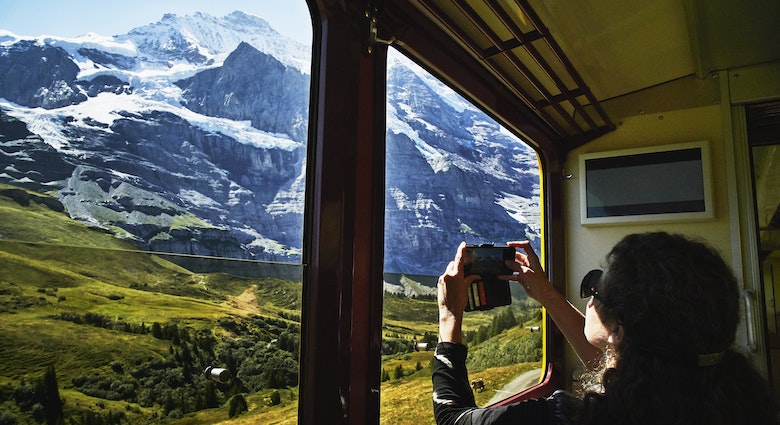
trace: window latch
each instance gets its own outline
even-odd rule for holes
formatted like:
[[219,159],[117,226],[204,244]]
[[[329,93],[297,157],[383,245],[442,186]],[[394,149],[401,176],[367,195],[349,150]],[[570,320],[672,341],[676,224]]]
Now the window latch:
[[365,16],[367,23],[368,32],[367,43],[367,53],[371,55],[374,51],[374,46],[378,44],[386,45],[390,45],[395,42],[395,38],[385,39],[380,38],[378,34],[378,15],[381,10],[377,7],[371,4],[365,9]]

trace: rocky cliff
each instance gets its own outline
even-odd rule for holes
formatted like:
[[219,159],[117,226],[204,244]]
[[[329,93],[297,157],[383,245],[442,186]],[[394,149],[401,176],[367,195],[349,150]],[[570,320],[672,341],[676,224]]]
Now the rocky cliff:
[[[301,259],[309,80],[302,46],[284,40],[260,19],[236,12],[225,17],[166,15],[161,21],[116,37],[102,45],[93,38],[82,42],[52,38],[32,40],[4,36],[0,54],[0,182],[55,194],[70,216],[133,241],[143,249],[191,254],[300,263]],[[389,66],[385,251],[387,271],[423,275],[440,273],[458,242],[499,243],[509,239],[538,238],[538,174],[535,154],[484,114],[469,105],[407,61],[397,57]]]

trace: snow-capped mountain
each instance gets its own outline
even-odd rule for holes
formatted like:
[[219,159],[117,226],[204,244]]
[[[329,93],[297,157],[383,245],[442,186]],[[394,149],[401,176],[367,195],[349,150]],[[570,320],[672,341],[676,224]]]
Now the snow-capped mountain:
[[[183,17],[167,14],[158,22],[112,37],[90,34],[74,39],[48,37],[31,39],[0,31],[0,182],[55,193],[71,217],[111,231],[145,249],[276,261],[301,262],[310,49],[277,33],[263,19],[237,11],[220,18],[200,13]],[[388,78],[386,271],[432,275],[440,273],[458,242],[483,243],[538,237],[538,174],[535,154],[488,118],[400,55],[393,55]]]

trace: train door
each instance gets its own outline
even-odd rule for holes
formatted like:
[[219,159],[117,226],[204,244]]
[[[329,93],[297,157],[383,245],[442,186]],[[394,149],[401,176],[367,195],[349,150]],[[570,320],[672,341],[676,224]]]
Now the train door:
[[769,378],[775,389],[776,399],[778,396],[777,385],[780,380],[780,306],[777,299],[780,294],[780,207],[780,133],[780,102],[776,101],[748,107],[748,137],[752,162],[752,175],[755,194],[756,228],[764,298],[763,303],[766,322],[766,347],[768,360]]

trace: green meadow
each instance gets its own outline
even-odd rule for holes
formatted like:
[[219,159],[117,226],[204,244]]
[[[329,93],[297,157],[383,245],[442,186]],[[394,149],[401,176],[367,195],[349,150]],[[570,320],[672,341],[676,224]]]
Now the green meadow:
[[[296,424],[298,403],[297,372],[299,344],[301,296],[301,282],[265,277],[248,278],[222,273],[194,273],[176,264],[174,257],[138,251],[134,245],[107,232],[70,219],[50,196],[0,185],[0,365],[0,425],[49,423],[102,425],[117,424],[210,424],[229,420],[233,423]],[[437,331],[435,299],[386,295],[384,309],[381,408],[382,424],[432,423],[430,366]],[[470,372],[486,382],[486,390],[476,394],[478,402],[484,404],[514,376],[539,367],[541,355],[541,335],[528,330],[541,322],[538,306],[521,299],[500,314],[470,313],[466,325],[470,349]],[[202,370],[211,365],[230,369],[234,377],[227,384],[208,380]],[[428,342],[430,351],[415,345]]]

